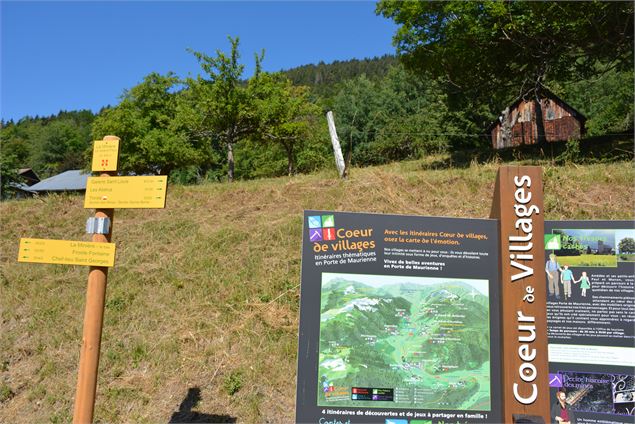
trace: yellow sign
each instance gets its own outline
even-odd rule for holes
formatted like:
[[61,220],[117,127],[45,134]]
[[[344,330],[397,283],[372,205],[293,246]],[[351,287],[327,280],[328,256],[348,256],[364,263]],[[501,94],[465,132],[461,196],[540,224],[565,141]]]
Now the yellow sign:
[[92,171],[116,171],[118,168],[119,140],[95,140],[93,148],[92,167]]
[[115,251],[115,243],[84,242],[80,241],[21,238],[20,243],[18,257],[18,262],[60,264],[97,266],[114,267]]
[[84,206],[84,208],[164,208],[165,204],[167,184],[167,176],[133,176],[131,177],[89,177],[87,183]]

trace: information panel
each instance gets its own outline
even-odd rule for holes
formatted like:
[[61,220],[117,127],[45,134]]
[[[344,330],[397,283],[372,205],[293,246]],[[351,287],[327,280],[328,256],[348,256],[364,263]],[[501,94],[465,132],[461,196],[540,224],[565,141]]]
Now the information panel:
[[61,264],[114,267],[115,251],[115,243],[109,243],[86,242],[78,241],[39,239],[31,238],[21,238],[19,247],[18,262]]
[[167,184],[167,176],[133,176],[129,177],[88,177],[84,206],[84,208],[164,208],[165,204]]
[[296,421],[302,423],[378,423],[413,424],[459,422],[492,423],[501,421],[500,384],[499,293],[497,221],[482,220],[306,211],[304,218],[301,300]]
[[570,421],[580,424],[603,423],[635,423],[635,346],[634,342],[635,316],[635,227],[633,221],[545,221],[545,240],[546,262],[544,271],[547,296],[549,355],[550,370],[549,381],[552,402],[551,413],[553,423],[565,412]]

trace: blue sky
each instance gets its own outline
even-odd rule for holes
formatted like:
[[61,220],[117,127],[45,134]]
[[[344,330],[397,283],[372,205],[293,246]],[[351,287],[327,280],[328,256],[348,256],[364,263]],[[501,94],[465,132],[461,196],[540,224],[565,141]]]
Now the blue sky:
[[61,110],[91,109],[96,112],[103,106],[116,104],[124,89],[134,86],[148,73],[173,71],[180,77],[199,74],[199,66],[187,48],[213,54],[216,49],[228,50],[227,35],[240,36],[240,51],[248,74],[253,71],[253,54],[263,48],[266,52],[263,68],[270,72],[306,64],[378,56],[394,52],[392,37],[396,30],[394,22],[374,14],[375,3],[370,1],[338,2],[281,1],[235,2],[204,1],[190,2],[140,1],[133,2],[115,1],[110,2],[80,1],[55,2],[9,1],[0,0],[1,23],[1,92],[0,115],[5,120],[37,115],[42,116],[54,114]]

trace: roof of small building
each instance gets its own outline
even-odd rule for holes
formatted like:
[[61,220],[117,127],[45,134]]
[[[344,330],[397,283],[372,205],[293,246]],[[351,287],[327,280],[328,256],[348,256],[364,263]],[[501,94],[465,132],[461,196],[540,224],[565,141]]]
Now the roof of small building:
[[38,175],[30,168],[22,168],[18,170],[18,176],[19,176],[24,179],[27,183],[27,185],[33,185],[41,181]]
[[33,193],[31,190],[31,187],[24,183],[10,182],[9,181],[8,186],[15,190],[17,190],[26,192]]
[[86,190],[87,179],[91,174],[81,170],[70,170],[41,181],[40,182],[29,187],[30,191],[38,192],[53,191],[77,191]]
[[[573,112],[573,115],[581,121],[585,121],[588,119],[584,115],[567,103],[562,99],[550,90],[543,86],[542,86],[540,90],[542,97],[551,98],[562,104]],[[508,106],[510,110],[514,109],[517,106],[522,102],[528,100],[528,94],[533,90],[529,90],[518,97]],[[497,125],[501,123],[500,115],[487,127],[486,131],[489,132]]]

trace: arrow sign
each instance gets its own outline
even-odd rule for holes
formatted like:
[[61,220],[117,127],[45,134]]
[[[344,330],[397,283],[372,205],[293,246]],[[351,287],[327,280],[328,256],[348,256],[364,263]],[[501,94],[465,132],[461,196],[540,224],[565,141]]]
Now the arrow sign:
[[109,208],[164,208],[165,204],[167,181],[167,176],[134,176],[130,177],[110,177],[106,178],[98,177],[89,177],[87,183],[84,208],[94,208],[98,209]]
[[[60,264],[97,266],[114,267],[115,251],[115,244],[64,240],[35,239],[29,238],[21,238],[18,256],[18,262]],[[25,246],[33,246],[28,248]]]

